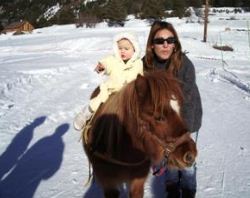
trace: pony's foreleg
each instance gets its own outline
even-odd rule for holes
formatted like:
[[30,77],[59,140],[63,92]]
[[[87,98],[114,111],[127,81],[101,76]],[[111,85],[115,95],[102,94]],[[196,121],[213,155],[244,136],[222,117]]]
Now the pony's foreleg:
[[146,178],[137,178],[133,180],[132,181],[130,184],[130,193],[129,191],[130,198],[143,198],[144,190],[144,184],[146,180]]
[[103,189],[104,191],[104,197],[107,198],[119,198],[120,193],[118,189],[105,188]]

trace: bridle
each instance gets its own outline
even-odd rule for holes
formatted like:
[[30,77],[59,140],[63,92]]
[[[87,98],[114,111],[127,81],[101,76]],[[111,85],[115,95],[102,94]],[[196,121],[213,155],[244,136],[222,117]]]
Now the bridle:
[[162,148],[163,148],[164,156],[163,160],[160,163],[159,167],[155,170],[154,169],[153,175],[157,175],[160,172],[161,168],[166,168],[168,163],[169,155],[174,152],[177,147],[188,139],[189,135],[188,132],[187,132],[180,136],[181,137],[176,138],[170,142],[166,143],[162,143],[162,142],[158,137],[154,135],[154,136],[159,143]]
[[157,141],[158,143],[162,148],[164,158],[163,159],[160,163],[160,168],[158,169],[153,172],[153,175],[155,175],[159,172],[161,167],[166,167],[168,163],[169,155],[174,152],[177,147],[184,142],[187,141],[190,136],[187,129],[183,129],[183,131],[187,131],[184,134],[176,138],[172,138],[166,143],[161,140],[161,139],[151,132],[149,124],[145,121],[144,120],[140,120],[139,124],[140,126],[141,133],[150,133],[151,137]]

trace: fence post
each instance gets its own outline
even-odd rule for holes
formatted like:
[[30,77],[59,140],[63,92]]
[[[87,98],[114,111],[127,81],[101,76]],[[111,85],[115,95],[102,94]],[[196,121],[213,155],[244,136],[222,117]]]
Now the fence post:
[[203,42],[206,42],[207,40],[207,30],[208,18],[209,4],[209,0],[206,0],[205,8],[204,13],[204,31]]

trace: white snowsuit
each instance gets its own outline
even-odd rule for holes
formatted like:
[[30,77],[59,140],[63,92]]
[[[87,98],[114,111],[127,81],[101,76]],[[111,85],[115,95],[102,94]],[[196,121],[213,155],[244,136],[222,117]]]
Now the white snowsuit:
[[[113,43],[113,49],[115,54],[108,56],[100,61],[99,61],[105,68],[104,72],[108,76],[107,80],[100,85],[100,92],[95,98],[91,99],[89,105],[92,111],[96,111],[100,105],[100,104],[105,102],[108,98],[111,93],[118,91],[126,84],[137,78],[138,73],[139,74],[143,75],[143,64],[141,59],[139,55],[139,46],[134,36],[130,33],[122,33],[115,36]],[[133,45],[135,51],[131,59],[125,63],[121,58],[119,52],[117,42],[124,38],[128,39]]]

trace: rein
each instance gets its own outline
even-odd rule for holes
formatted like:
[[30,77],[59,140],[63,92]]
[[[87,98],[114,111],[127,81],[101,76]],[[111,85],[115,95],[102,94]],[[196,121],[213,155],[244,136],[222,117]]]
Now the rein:
[[150,160],[146,157],[142,160],[138,162],[133,162],[133,163],[121,161],[113,158],[109,157],[108,156],[96,151],[94,151],[93,154],[94,155],[99,158],[108,162],[118,165],[132,167],[139,166],[143,164],[148,161]]
[[[113,158],[97,151],[93,150],[94,149],[90,147],[90,148],[92,155],[93,155],[101,159],[111,163],[114,164],[123,166],[132,167],[139,166],[143,164],[147,161],[149,161],[150,160],[146,157],[142,160],[137,162],[129,163],[131,162],[126,162],[119,160]],[[84,142],[87,147],[88,143],[88,134],[91,129],[91,125],[87,125],[83,131],[82,130],[82,134],[81,138]],[[91,123],[94,116],[92,116],[89,122],[90,123]]]

